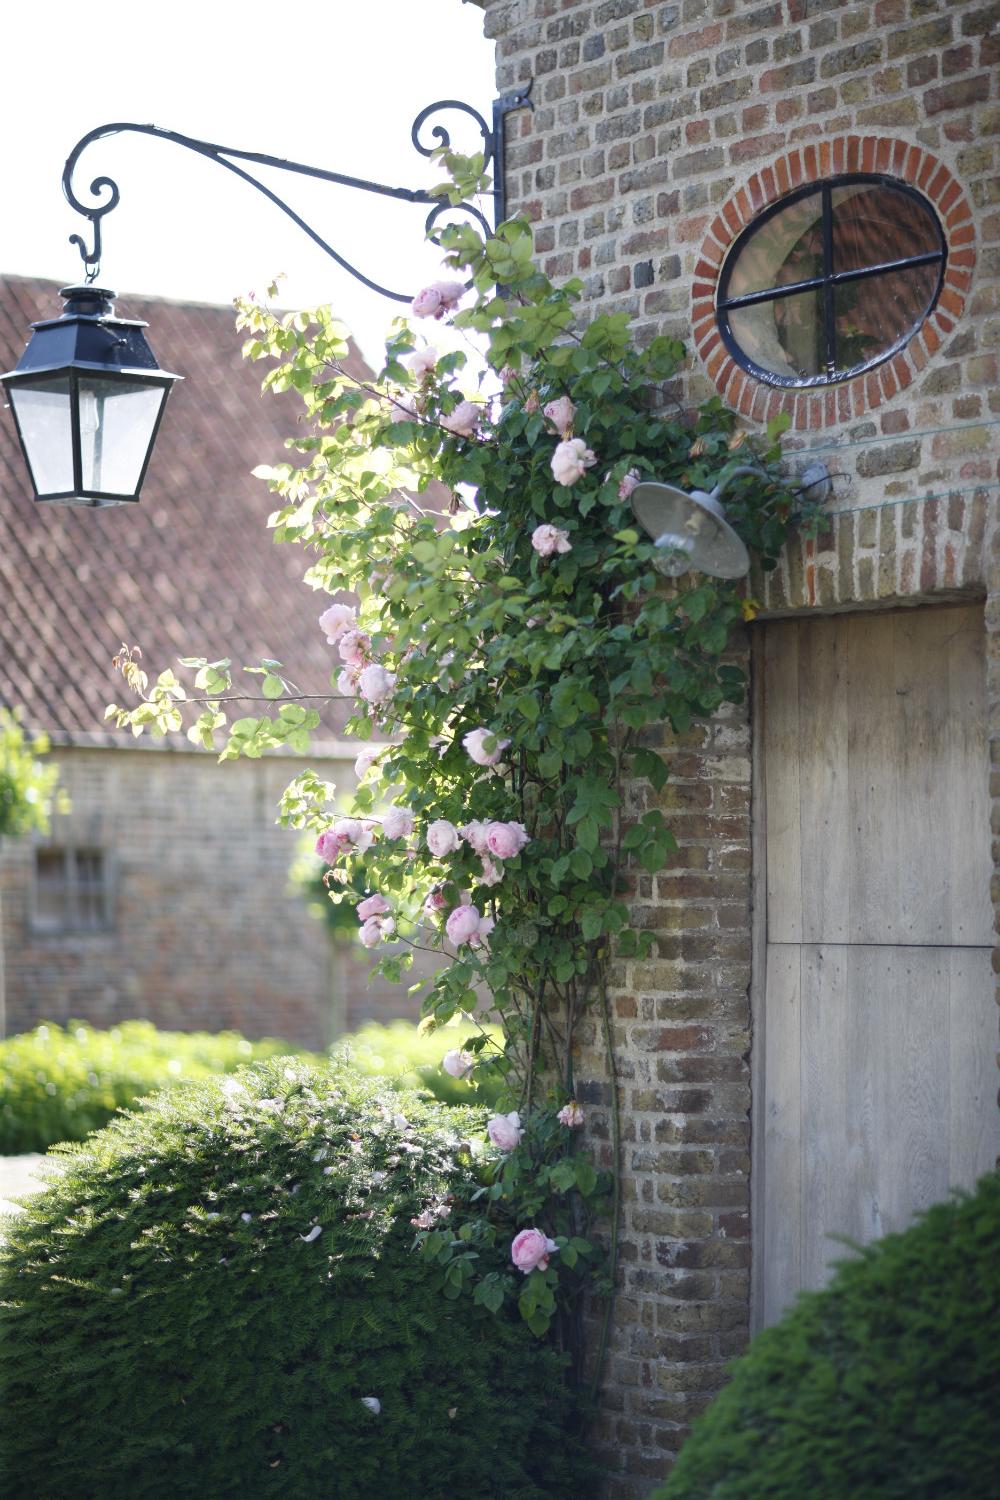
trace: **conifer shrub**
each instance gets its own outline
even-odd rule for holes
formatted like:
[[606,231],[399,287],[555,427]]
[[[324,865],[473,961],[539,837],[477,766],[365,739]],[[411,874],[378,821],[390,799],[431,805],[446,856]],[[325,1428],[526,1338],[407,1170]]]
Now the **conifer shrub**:
[[136,1114],[122,1115],[84,1144],[62,1147],[67,1170],[6,1224],[0,1265],[0,1492],[9,1500],[219,1500],[249,1496],[300,1500],[432,1500],[463,1496],[500,1500],[574,1500],[586,1490],[576,1443],[568,1435],[573,1413],[560,1358],[516,1317],[495,1316],[457,1291],[450,1298],[427,1258],[413,1253],[413,1218],[429,1209],[447,1224],[449,1201],[468,1202],[477,1185],[466,1135],[483,1127],[480,1114],[397,1092],[342,1065],[319,1068],[289,1057],[161,1093]]
[[934,1206],[904,1232],[884,1237],[840,1265],[826,1291],[804,1295],[778,1324],[761,1332],[733,1368],[732,1379],[698,1423],[656,1500],[797,1500],[810,1496],[834,1500],[996,1500],[1000,1460],[1000,1175],[982,1178],[975,1192]]

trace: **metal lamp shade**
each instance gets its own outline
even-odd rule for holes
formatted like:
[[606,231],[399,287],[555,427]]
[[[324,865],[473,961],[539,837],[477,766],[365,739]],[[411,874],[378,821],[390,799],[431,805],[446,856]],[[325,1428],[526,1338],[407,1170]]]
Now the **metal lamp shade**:
[[37,501],[97,507],[137,502],[169,389],[178,377],[160,369],[142,331],[145,323],[115,318],[111,293],[87,286],[64,289],[66,304],[62,317],[33,324],[33,336],[16,369],[3,377]]
[[692,569],[714,577],[731,579],[743,577],[749,570],[749,556],[743,541],[727,522],[715,492],[694,491],[690,494],[672,485],[651,481],[638,484],[631,496],[634,515],[661,551],[653,566],[667,576],[676,577]]

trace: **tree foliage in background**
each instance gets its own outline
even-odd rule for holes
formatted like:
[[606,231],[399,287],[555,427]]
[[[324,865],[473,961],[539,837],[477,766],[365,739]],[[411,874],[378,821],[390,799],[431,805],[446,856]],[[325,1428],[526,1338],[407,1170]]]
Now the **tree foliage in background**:
[[57,786],[59,776],[58,767],[43,760],[49,749],[48,739],[43,735],[30,739],[25,733],[19,715],[7,709],[0,709],[0,837],[19,837],[30,832],[48,833],[50,817],[54,804],[58,805]]

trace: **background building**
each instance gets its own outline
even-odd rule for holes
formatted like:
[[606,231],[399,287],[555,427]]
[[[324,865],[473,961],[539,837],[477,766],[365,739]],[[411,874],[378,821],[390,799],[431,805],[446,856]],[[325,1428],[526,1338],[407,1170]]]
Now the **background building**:
[[[999,1147],[994,979],[1000,676],[997,498],[1000,475],[1000,7],[979,0],[485,0],[486,33],[497,40],[499,91],[534,81],[535,109],[509,116],[510,206],[533,220],[538,258],[551,276],[583,278],[584,312],[627,311],[638,339],[672,333],[691,350],[678,391],[688,405],[717,394],[753,433],[781,411],[792,421],[784,442],[793,466],[821,457],[838,476],[822,533],[791,546],[774,575],[749,581],[761,611],[739,650],[751,684],[748,705],[661,743],[672,776],[660,796],[639,786],[636,801],[666,808],[681,846],[669,869],[636,883],[637,924],[657,934],[653,960],[621,962],[614,974],[616,1040],[625,1104],[625,1224],[622,1283],[598,1440],[615,1500],[644,1498],[754,1328],[773,1319],[800,1287],[821,1284],[841,1233],[863,1240],[906,1223],[914,1210],[992,1167]],[[603,1060],[582,1058],[595,1135],[606,1134]]]
[[[121,298],[119,315],[146,319],[161,366],[186,375],[170,397],[140,505],[91,510],[33,504],[9,413],[0,424],[0,705],[21,706],[31,730],[48,732],[72,806],[45,841],[8,841],[0,852],[8,1031],[77,1017],[103,1026],[135,1015],[181,1029],[232,1027],[318,1046],[366,1016],[411,1013],[404,988],[367,984],[369,962],[358,945],[333,945],[288,878],[300,837],[275,825],[278,795],[297,767],[293,756],[220,765],[180,737],[135,740],[104,721],[105,705],[130,699],[111,661],[121,644],[140,645],[150,678],[185,654],[230,655],[237,666],[269,656],[286,663],[290,677],[307,693],[328,693],[331,651],[316,623],[324,601],[300,581],[306,562],[300,549],[275,546],[265,524],[274,500],[251,468],[282,459],[301,407],[295,398],[260,395],[261,368],[244,363],[232,309]],[[58,314],[58,284],[8,277],[0,281],[0,364],[12,369],[27,340],[30,321]],[[343,743],[341,705],[327,704],[308,765],[346,789],[353,780],[354,748]]]

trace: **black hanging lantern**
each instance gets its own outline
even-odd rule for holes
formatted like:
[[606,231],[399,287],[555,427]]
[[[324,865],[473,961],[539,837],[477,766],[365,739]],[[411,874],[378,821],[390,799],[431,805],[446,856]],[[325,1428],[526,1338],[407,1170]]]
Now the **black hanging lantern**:
[[62,289],[65,307],[61,317],[32,324],[33,336],[15,370],[0,377],[9,398],[37,501],[99,507],[137,502],[168,393],[177,376],[160,369],[143,333],[145,322],[115,318],[112,292],[87,285]]

